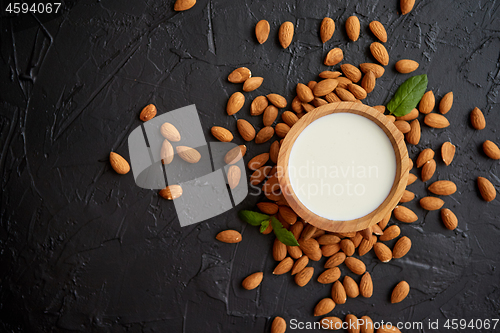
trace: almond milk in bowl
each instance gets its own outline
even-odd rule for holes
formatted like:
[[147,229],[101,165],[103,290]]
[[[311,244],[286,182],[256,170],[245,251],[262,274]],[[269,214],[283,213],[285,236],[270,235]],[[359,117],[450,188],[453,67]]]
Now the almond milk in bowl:
[[349,232],[362,230],[380,221],[397,205],[406,187],[409,169],[408,155],[403,135],[385,116],[376,110],[360,103],[340,102],[325,105],[313,110],[301,118],[291,129],[286,136],[280,149],[278,160],[278,177],[282,192],[290,207],[305,221],[321,229],[334,232]]

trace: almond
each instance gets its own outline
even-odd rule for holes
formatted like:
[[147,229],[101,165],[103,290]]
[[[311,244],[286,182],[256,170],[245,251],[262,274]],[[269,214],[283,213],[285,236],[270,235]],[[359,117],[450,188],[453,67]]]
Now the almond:
[[252,102],[250,108],[250,114],[253,116],[257,116],[263,113],[266,108],[268,105],[268,101],[266,97],[267,96],[257,96]]
[[471,113],[470,115],[471,123],[474,128],[478,130],[481,130],[485,128],[486,124],[484,116],[482,112],[479,108],[475,107]]
[[355,315],[351,314],[347,314],[345,318],[345,322],[346,322],[348,326],[347,331],[349,333],[360,333],[360,324],[358,319]]
[[233,164],[239,161],[245,154],[247,149],[245,145],[240,145],[237,147],[232,148],[226,155],[225,154],[224,160],[226,164]]
[[275,127],[275,129],[276,135],[282,138],[284,138],[290,129],[290,128],[287,124],[283,123],[278,123]]
[[383,230],[385,229],[389,221],[392,214],[392,212],[389,212],[378,224],[382,231]]
[[301,232],[300,238],[304,239],[305,240],[310,239],[317,229],[316,227],[310,224],[306,224],[303,229],[302,234]]
[[176,1],[174,5],[174,11],[183,11],[187,10],[191,8],[196,4],[196,0],[176,0]]
[[270,26],[268,21],[266,20],[261,20],[256,24],[255,29],[255,33],[257,40],[260,44],[262,44],[266,42],[268,38],[270,30]]
[[441,199],[436,197],[426,196],[428,197],[423,197],[419,202],[421,207],[425,209],[430,211],[433,210],[437,210],[441,208],[444,204],[444,201]]
[[406,298],[408,294],[410,289],[409,284],[405,281],[401,281],[401,282],[397,284],[392,293],[391,298],[391,303],[398,303],[405,299]]
[[345,290],[346,294],[347,297],[352,298],[357,298],[355,297],[359,296],[359,288],[355,280],[348,276],[345,276],[343,282],[343,286]]
[[178,155],[185,161],[192,164],[196,163],[201,159],[201,155],[196,149],[185,146],[177,146],[176,149]]
[[340,243],[341,239],[337,236],[330,234],[325,234],[317,239],[318,243],[321,245],[327,245],[336,244]]
[[448,113],[451,108],[453,104],[453,92],[449,92],[441,99],[439,107],[439,111],[441,114],[445,114]]
[[263,78],[261,77],[251,77],[246,80],[243,85],[243,91],[248,92],[254,91],[260,87],[263,81]]
[[292,101],[291,106],[292,110],[298,114],[303,113],[304,109],[303,111],[302,103],[298,97],[296,96]]
[[363,237],[360,232],[357,232],[355,236],[351,238],[351,240],[356,248],[358,247],[363,239]]
[[337,280],[332,286],[331,295],[332,300],[337,304],[343,304],[346,302],[347,298],[345,290],[341,282]]
[[406,74],[410,73],[414,71],[419,67],[419,63],[413,60],[407,59],[403,59],[398,61],[395,65],[396,70],[400,73],[405,74]]
[[328,66],[334,66],[341,62],[343,59],[343,51],[339,48],[335,48],[331,50],[330,50],[326,56],[324,62],[325,65]]
[[183,191],[181,186],[179,185],[170,185],[165,188],[159,191],[159,195],[165,199],[169,200],[173,200],[178,198],[182,195]]
[[317,279],[318,282],[323,284],[327,284],[332,283],[336,281],[340,278],[341,274],[341,270],[337,267],[333,267],[324,271]]
[[173,161],[174,155],[174,151],[173,147],[170,142],[166,139],[165,139],[162,144],[160,155],[163,164],[169,164]]
[[257,144],[261,144],[266,142],[270,139],[271,139],[274,134],[274,128],[270,126],[265,126],[267,127],[262,128],[257,134],[255,138],[255,143]]
[[408,166],[409,164],[408,169],[409,170],[413,169],[414,164],[412,159],[409,157],[408,158]]
[[418,120],[419,119],[414,119],[410,124],[411,128],[409,132],[406,135],[406,141],[411,144],[416,145],[419,143],[421,135],[421,131],[420,124]]
[[377,106],[372,106],[372,108],[376,109],[378,111],[383,114],[385,113],[386,107],[383,105],[375,105]]
[[359,66],[362,72],[366,74],[367,73],[370,71],[372,71],[375,75],[376,78],[380,78],[384,74],[385,70],[384,67],[374,63],[363,63],[359,65]]
[[350,239],[342,239],[342,240],[340,243],[340,247],[343,252],[348,256],[352,256],[353,255],[355,251],[355,247],[353,243]]
[[260,184],[268,175],[272,168],[271,166],[264,166],[254,171],[250,178],[250,184],[255,186],[256,185]]
[[372,32],[376,38],[377,38],[382,42],[384,43],[387,42],[387,33],[383,25],[378,21],[372,21],[371,23],[370,21],[369,27]]
[[251,141],[255,138],[256,132],[253,126],[247,121],[243,119],[238,119],[237,122],[237,128],[240,134],[245,141]]
[[376,255],[381,262],[385,263],[389,262],[392,258],[392,252],[385,244],[378,242],[374,244],[373,248]]
[[280,26],[278,34],[280,43],[283,48],[286,49],[291,43],[293,38],[294,32],[294,24],[288,21],[286,22],[285,22]]
[[324,317],[320,322],[321,326],[323,329],[334,330],[338,330],[342,329],[343,322],[342,321],[340,318],[331,316],[332,317]]
[[324,43],[331,39],[334,33],[335,29],[335,25],[334,20],[328,17],[325,17],[322,21],[320,28],[320,36],[322,43]]
[[419,168],[423,166],[426,162],[431,160],[432,159],[433,159],[435,154],[433,150],[429,148],[427,148],[420,152],[420,153],[417,159],[416,164],[417,168]]
[[356,258],[352,257],[348,257],[345,259],[345,263],[348,268],[355,274],[359,275],[363,274],[366,270],[366,267],[364,263],[360,260]]
[[285,244],[284,244],[276,238],[275,241],[274,239],[272,254],[273,252],[273,257],[275,261],[281,261],[284,259],[285,259],[287,253],[286,246]]
[[214,126],[211,128],[211,132],[214,137],[218,140],[222,142],[229,142],[233,140],[233,136],[232,133],[228,130],[222,127],[218,126]]
[[423,168],[422,166],[421,177],[422,181],[425,182],[431,179],[436,169],[436,163],[434,159],[432,159],[424,164]]
[[248,165],[249,169],[254,170],[256,170],[260,168],[265,164],[266,164],[269,159],[269,153],[263,153],[258,155],[257,155],[251,159],[248,163]]
[[[374,73],[372,72],[374,71],[369,70],[363,77],[361,84],[362,88],[368,93],[372,92],[374,90],[376,83],[376,78]],[[385,108],[384,106],[384,110],[385,112]]]
[[325,94],[325,99],[330,103],[339,102],[342,100],[333,92],[330,93],[326,95]]
[[342,73],[338,71],[324,71],[318,74],[319,77],[325,79],[335,79],[342,75]]
[[278,159],[280,147],[280,144],[278,140],[276,140],[271,144],[269,153],[271,161],[276,164]]
[[258,272],[254,273],[245,278],[242,283],[243,288],[247,290],[251,290],[254,289],[259,286],[262,281],[263,277],[263,272]]
[[264,213],[269,215],[273,215],[277,213],[279,208],[279,207],[277,204],[269,202],[260,202],[256,204],[259,210]]
[[227,243],[237,243],[241,241],[242,240],[242,236],[238,231],[234,230],[226,230],[217,234],[216,239],[222,242]]
[[273,105],[269,105],[265,110],[263,116],[263,122],[264,126],[271,126],[277,118],[279,110]]
[[485,201],[489,202],[495,199],[496,195],[496,190],[492,183],[487,179],[483,177],[478,177],[477,180],[479,190],[481,195]]
[[496,160],[500,159],[500,150],[498,146],[493,142],[489,140],[486,140],[482,145],[484,153],[490,158]]
[[312,267],[305,267],[303,270],[296,274],[294,279],[296,284],[301,287],[304,287],[310,280],[311,279],[314,272],[314,268]]
[[354,82],[351,81],[351,80],[345,77],[339,77],[336,79],[338,82],[337,88],[340,88],[347,89],[348,85]]
[[242,83],[246,81],[247,79],[251,77],[251,72],[248,68],[244,67],[241,67],[234,70],[230,73],[228,77],[228,81],[232,83]]
[[394,246],[392,253],[393,258],[397,258],[395,259],[401,258],[407,254],[411,248],[411,243],[412,245],[410,238],[403,236],[398,240]]
[[374,325],[373,321],[370,317],[366,316],[362,316],[361,318],[362,322],[360,330],[360,333],[374,333]]
[[332,311],[335,307],[335,302],[330,298],[325,298],[321,300],[320,300],[314,309],[314,316],[321,316],[326,314]]
[[407,14],[412,10],[415,3],[415,0],[400,0],[400,4],[402,15],[406,15]]
[[353,83],[348,85],[348,90],[353,94],[356,99],[361,100],[366,98],[367,96],[367,92],[360,86],[356,84]]
[[442,208],[440,214],[441,214],[441,218],[446,228],[450,230],[454,230],[457,226],[458,224],[458,220],[456,216],[451,210],[447,208]]
[[309,112],[315,109],[316,108],[312,105],[308,103],[303,103],[302,106],[305,112]]
[[395,225],[392,225],[384,230],[384,233],[378,238],[382,241],[389,241],[393,239],[394,239],[400,235],[400,230],[399,226]]
[[284,274],[288,272],[292,269],[294,262],[292,258],[288,257],[287,257],[281,261],[276,267],[273,272],[274,275],[280,275]]
[[408,133],[411,129],[411,128],[410,124],[406,121],[402,120],[396,120],[394,123],[395,126],[404,134]]
[[430,127],[435,128],[445,128],[449,126],[450,124],[448,120],[443,116],[439,114],[433,113],[429,113],[431,114],[426,115],[424,119],[424,123]]
[[385,66],[387,66],[389,62],[389,57],[388,53],[386,49],[381,43],[377,42],[373,42],[370,46],[370,50],[374,58],[380,63]]
[[361,78],[362,75],[360,70],[356,67],[350,64],[343,64],[342,66],[341,64],[341,69],[344,74],[347,78],[353,82],[358,82]]
[[[300,248],[296,246],[287,246],[287,251],[290,256],[295,259],[299,259],[299,258],[303,257],[303,255],[303,254]],[[307,257],[308,256],[304,256],[305,257]]]
[[435,104],[435,97],[432,91],[427,91],[423,96],[419,103],[419,109],[420,113],[427,114],[431,113],[433,111]]
[[144,122],[148,121],[156,116],[157,112],[155,105],[151,104],[150,104],[145,107],[142,110],[140,114],[140,120],[142,120]]
[[456,148],[454,145],[449,142],[444,142],[441,148],[441,154],[443,162],[448,166],[449,165],[450,165],[453,159],[455,154]]
[[297,215],[290,207],[286,206],[279,206],[279,212],[281,216],[288,224],[293,225],[297,220]]
[[[392,325],[393,324],[382,324],[377,330],[376,332],[379,333],[401,333],[401,332],[397,327]],[[416,0],[410,0],[414,2]],[[400,0],[403,1],[405,0]]]
[[348,37],[353,41],[357,41],[359,37],[360,31],[360,24],[359,19],[355,16],[350,16],[346,21],[345,26]]
[[327,104],[330,102],[328,102],[324,99],[319,97],[315,97],[313,101],[312,102],[315,107],[319,107]]
[[302,256],[297,260],[293,266],[292,270],[291,275],[294,275],[300,272],[306,267],[309,262],[309,258],[306,256]]
[[345,261],[346,257],[346,255],[342,252],[337,252],[328,259],[324,266],[326,268],[331,268],[336,267],[343,263]]
[[451,181],[445,180],[440,180],[442,181],[437,181],[432,184],[428,187],[428,190],[434,194],[439,195],[450,195],[456,192],[457,188],[455,184]]
[[340,244],[332,244],[330,245],[323,245],[321,248],[321,252],[323,256],[328,257],[332,256],[340,251]]
[[232,115],[238,112],[243,107],[245,100],[245,99],[244,95],[240,92],[234,92],[230,97],[227,104],[226,109],[228,115]]
[[298,118],[293,112],[289,111],[284,111],[281,116],[283,121],[290,127],[291,127],[299,120]]
[[408,121],[416,119],[419,115],[419,112],[415,107],[411,112],[406,115],[401,117],[397,117],[398,120],[403,120]]
[[231,165],[228,169],[227,173],[228,183],[229,187],[230,185],[230,189],[233,189],[237,187],[240,181],[241,177],[241,169],[236,165]]
[[312,91],[315,96],[324,96],[331,92],[337,87],[338,83],[339,82],[335,79],[324,79],[315,85]]
[[285,333],[287,327],[286,325],[286,321],[281,317],[277,316],[273,321],[271,328],[271,333]]
[[302,102],[306,103],[311,102],[314,98],[313,92],[312,91],[308,86],[301,83],[298,83],[296,87],[296,90],[297,96]]
[[128,162],[120,155],[116,153],[112,152],[110,152],[109,158],[111,166],[112,166],[116,173],[121,174],[127,174],[130,170],[130,166]]
[[282,96],[278,94],[272,93],[274,94],[268,94],[267,97],[269,101],[270,102],[275,106],[278,108],[285,108],[287,104],[287,103],[286,99]]
[[363,239],[360,244],[358,248],[358,252],[359,256],[362,256],[369,252],[373,247],[373,246],[377,241],[377,237],[374,235],[372,235],[369,240]]
[[355,101],[356,99],[354,95],[349,91],[343,88],[337,87],[335,90],[335,92],[339,98],[343,101]]
[[360,294],[362,297],[369,298],[372,296],[373,292],[373,284],[371,276],[368,272],[365,272],[361,279],[359,286]]
[[395,218],[401,222],[410,223],[417,221],[418,219],[417,215],[411,210],[409,208],[402,206],[396,206],[393,211],[394,215]]
[[392,115],[385,115],[385,116],[389,121],[394,123],[395,121],[395,117]]
[[302,238],[297,241],[300,245],[300,247],[304,254],[306,254],[310,259],[314,260],[313,258],[319,249],[320,248],[318,242],[314,239],[310,238],[308,239],[304,239]]
[[177,142],[181,140],[181,138],[180,134],[174,125],[170,123],[166,122],[160,127],[160,131],[163,137],[172,142]]

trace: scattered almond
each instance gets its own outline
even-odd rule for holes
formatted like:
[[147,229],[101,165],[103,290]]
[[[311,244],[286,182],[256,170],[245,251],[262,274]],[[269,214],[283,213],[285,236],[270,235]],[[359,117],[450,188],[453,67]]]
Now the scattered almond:
[[408,121],[416,119],[419,115],[419,111],[415,108],[406,115],[401,117],[397,117],[398,120],[403,120]]
[[349,91],[343,88],[337,87],[335,90],[336,95],[343,101],[355,101],[356,99],[354,95]]
[[441,99],[439,107],[439,110],[441,114],[445,114],[448,113],[451,108],[453,104],[453,92],[449,92]]
[[420,124],[418,120],[419,119],[414,119],[410,124],[411,128],[409,132],[406,135],[406,141],[411,144],[416,145],[419,143],[421,135],[421,131]]
[[441,180],[435,182],[428,187],[428,190],[434,194],[439,195],[450,195],[456,192],[457,188],[455,184],[451,181],[445,180]]
[[257,144],[261,144],[266,142],[270,139],[271,139],[274,134],[274,128],[270,126],[266,126],[260,130],[257,134],[255,138],[255,143]]
[[410,209],[406,207],[398,205],[394,208],[393,213],[394,213],[394,217],[398,220],[405,223],[411,223],[417,221],[418,219],[417,215]]
[[371,276],[368,272],[365,272],[362,277],[359,286],[360,294],[362,297],[369,298],[372,296],[373,292],[373,284]]
[[324,79],[315,85],[312,91],[315,96],[324,96],[331,92],[337,87],[338,83],[337,79]]
[[377,106],[372,106],[372,108],[376,109],[378,111],[383,114],[383,112],[384,114],[386,109],[384,105],[375,105]]
[[478,177],[477,180],[479,190],[481,195],[485,201],[489,202],[495,199],[496,195],[496,190],[492,183],[487,179],[483,177]]
[[341,62],[343,59],[343,51],[339,48],[335,48],[331,50],[330,50],[326,56],[324,62],[325,65],[328,66],[334,66]]
[[384,43],[387,42],[387,33],[383,25],[378,21],[372,21],[371,23],[370,21],[369,27],[371,31],[375,36],[377,38],[382,42]]
[[326,41],[330,40],[334,33],[335,29],[335,25],[334,20],[328,17],[325,17],[322,21],[320,29],[320,35],[322,42],[323,43],[328,42]]
[[157,112],[155,105],[151,104],[150,104],[145,107],[142,110],[140,114],[140,120],[144,121],[144,122],[148,121],[156,116]]
[[214,137],[218,140],[222,142],[229,142],[233,140],[233,136],[232,133],[228,130],[222,127],[218,126],[214,126],[211,128],[211,132]]
[[196,0],[176,0],[176,1],[174,5],[174,11],[183,11],[187,10],[191,8],[196,4]]
[[364,263],[360,260],[356,258],[352,257],[348,257],[345,259],[345,263],[348,268],[355,274],[359,275],[363,274],[366,270],[366,267]]
[[339,77],[336,79],[338,82],[337,88],[340,88],[347,89],[347,86],[352,83],[354,83],[351,80],[345,77]]
[[457,226],[458,224],[458,220],[456,216],[451,210],[447,208],[443,208],[442,210],[441,208],[441,218],[446,228],[450,230],[454,230]]
[[351,314],[347,314],[345,318],[345,322],[347,323],[348,330],[347,328],[348,333],[359,333],[360,331],[360,324],[358,319],[355,315]]
[[227,243],[237,243],[241,241],[242,240],[242,236],[241,235],[238,231],[234,230],[226,230],[217,234],[216,239],[222,242]]
[[250,114],[253,116],[257,116],[263,113],[266,108],[268,105],[268,101],[266,97],[267,96],[257,96],[252,102],[250,108]]
[[278,140],[277,140],[273,142],[270,147],[270,151],[269,152],[271,161],[276,164],[278,159],[280,147],[280,144]]
[[201,155],[196,149],[185,146],[177,146],[176,149],[178,155],[185,161],[192,164],[196,163],[201,159]]
[[231,165],[228,169],[227,176],[228,180],[228,184],[230,187],[230,189],[233,189],[237,187],[240,181],[241,177],[241,169],[236,165]]
[[383,241],[389,241],[393,239],[394,239],[400,235],[400,230],[399,226],[396,225],[392,225],[384,230],[384,234],[379,237],[380,240]]
[[374,244],[373,248],[376,255],[381,262],[385,263],[389,262],[392,258],[392,252],[385,244],[378,242]]
[[237,122],[237,128],[240,134],[245,141],[251,141],[255,138],[256,132],[254,128],[249,122],[244,119],[238,119]]
[[293,266],[292,270],[291,275],[294,275],[300,272],[306,267],[309,262],[309,258],[306,256],[302,256],[297,260]]
[[454,145],[449,142],[444,142],[441,148],[442,161],[448,166],[449,165],[450,165],[453,160],[455,154],[456,148]]
[[389,62],[389,57],[388,53],[386,49],[381,43],[377,42],[373,42],[370,46],[370,50],[374,58],[380,63],[385,66],[387,66]]
[[325,79],[335,79],[342,75],[342,73],[338,71],[324,71],[318,74],[319,77]]
[[290,128],[287,124],[283,123],[278,123],[275,127],[275,129],[276,135],[282,138],[284,138],[290,129]]
[[478,130],[481,130],[485,128],[486,124],[484,116],[482,112],[479,108],[475,107],[471,113],[470,115],[471,123],[474,128]]
[[279,40],[281,45],[285,50],[291,43],[293,38],[294,32],[294,24],[288,21],[286,22],[285,22],[280,26],[278,36],[279,34]]
[[435,128],[445,128],[449,126],[450,124],[448,120],[442,115],[434,113],[431,113],[426,115],[424,119],[424,123],[430,127]]
[[251,72],[248,68],[244,67],[241,67],[234,70],[230,73],[228,77],[228,81],[232,83],[242,83],[246,81],[247,79],[251,77]]
[[277,316],[273,321],[271,328],[271,333],[285,333],[287,327],[286,322],[282,317]]
[[279,212],[281,216],[288,224],[293,225],[297,220],[297,215],[290,207],[286,206],[279,206]]
[[265,164],[266,164],[269,159],[269,153],[264,153],[257,155],[251,159],[248,163],[248,168],[251,170],[256,170],[263,166]]
[[327,284],[332,283],[336,281],[340,278],[341,274],[341,270],[337,267],[333,267],[324,271],[317,279],[318,282],[323,284]]
[[358,252],[359,256],[362,256],[369,252],[373,247],[373,246],[377,241],[377,237],[374,235],[373,234],[369,240],[363,239],[360,244],[358,248]]
[[412,201],[415,197],[415,194],[413,192],[406,190],[405,190],[400,200],[400,203],[404,203]]
[[407,121],[403,120],[396,120],[394,123],[395,126],[404,134],[408,133],[411,129],[411,127],[409,123]]
[[128,162],[120,155],[114,152],[110,152],[109,159],[110,159],[110,163],[113,169],[119,174],[127,174],[130,170],[130,166]]
[[314,272],[314,268],[312,267],[305,267],[303,270],[296,274],[294,279],[296,284],[301,287],[304,287],[310,280],[311,279]]
[[343,304],[346,302],[347,298],[345,290],[341,282],[337,280],[332,286],[331,295],[332,300],[337,304]]
[[240,145],[237,147],[232,148],[226,155],[225,154],[224,160],[226,164],[233,164],[239,161],[245,154],[247,149],[245,145]]
[[393,258],[397,259],[401,258],[407,254],[411,248],[411,243],[412,245],[410,238],[403,236],[398,240],[394,246],[392,253]]
[[423,182],[425,182],[431,179],[435,172],[436,168],[436,163],[434,159],[428,161],[423,165],[421,173],[421,178]]
[[165,199],[169,200],[173,200],[178,198],[182,195],[183,191],[181,186],[179,185],[170,185],[165,188],[159,191],[159,195]]
[[298,118],[293,112],[289,111],[284,111],[281,116],[283,121],[290,127],[291,127],[299,120]]
[[366,74],[367,73],[370,71],[372,71],[375,75],[376,78],[380,78],[384,74],[385,70],[383,66],[373,63],[363,63],[359,65],[359,66],[362,72]]
[[489,140],[486,140],[482,145],[484,153],[490,158],[496,160],[500,159],[500,150],[498,146],[493,142]]
[[341,64],[341,69],[344,74],[347,78],[353,82],[358,82],[361,78],[362,75],[360,70],[356,67],[350,64],[343,64],[342,66]]
[[245,278],[242,283],[243,288],[247,290],[251,290],[254,289],[259,286],[262,281],[263,277],[263,272],[258,272],[254,273]]
[[260,202],[256,204],[260,211],[268,215],[273,215],[277,213],[279,208],[279,207],[277,204],[269,202]]
[[346,257],[345,253],[341,252],[337,252],[328,259],[324,266],[326,268],[331,268],[336,267],[343,263],[345,261]]
[[246,80],[243,85],[243,91],[248,92],[254,91],[260,87],[263,81],[263,78],[261,77],[251,77]]
[[285,244],[284,244],[276,238],[273,244],[272,254],[275,261],[281,261],[285,259],[287,253],[286,246]]
[[389,212],[378,224],[382,231],[383,230],[386,228],[386,227],[389,221],[392,214],[392,212]]
[[166,122],[160,127],[160,131],[163,137],[172,142],[177,142],[181,140],[181,137],[179,132],[175,126],[173,124]]
[[273,272],[274,275],[281,275],[286,273],[290,271],[292,268],[294,264],[293,258],[287,257],[281,261],[276,267]]
[[[376,78],[374,73],[372,72],[374,71],[369,70],[363,77],[361,84],[361,85],[366,92],[367,93],[369,93],[373,91],[375,87],[376,83]],[[384,106],[384,110],[385,112],[385,108]]]
[[345,290],[346,294],[347,297],[352,298],[356,298],[358,295],[359,297],[359,289],[358,285],[355,281],[355,280],[348,276],[345,276],[343,282],[343,286]]
[[420,113],[427,114],[431,113],[433,110],[435,106],[435,97],[432,90],[425,93],[419,103],[419,109]]
[[172,144],[166,139],[165,139],[162,144],[160,155],[163,164],[169,164],[173,161],[174,155],[174,150]]
[[352,256],[353,255],[355,251],[355,247],[353,243],[350,239],[342,239],[340,243],[340,247],[343,252],[348,256]]
[[271,126],[277,118],[279,110],[273,105],[270,105],[266,107],[266,108],[263,115],[263,122],[264,126]]
[[366,98],[367,96],[367,92],[360,86],[356,84],[353,83],[348,85],[348,90],[353,94],[356,99],[361,100]]
[[400,73],[405,74],[406,74],[410,73],[414,71],[419,67],[419,63],[413,60],[407,59],[403,59],[398,61],[395,65],[396,70]]
[[314,316],[321,316],[326,314],[332,311],[335,307],[335,302],[330,298],[324,298],[315,306],[314,311]]
[[397,284],[392,293],[391,298],[391,303],[398,303],[405,299],[406,298],[408,294],[410,289],[409,284],[405,281],[401,281],[401,282]]
[[400,4],[402,15],[405,15],[409,13],[413,8],[415,3],[415,0],[400,0]]
[[366,316],[362,316],[361,318],[362,322],[360,330],[360,333],[374,333],[374,325],[373,321],[370,317]]
[[255,30],[255,34],[259,44],[262,44],[266,42],[268,38],[270,30],[270,26],[268,21],[266,20],[260,20],[256,25]]
[[234,92],[230,97],[227,104],[226,109],[228,115],[232,115],[238,112],[243,107],[245,100],[245,99],[244,95],[240,92]]
[[417,168],[419,168],[423,166],[427,161],[429,161],[434,158],[435,153],[434,152],[431,148],[427,148],[420,152],[420,153],[417,159],[416,164]]
[[359,19],[355,16],[350,16],[346,21],[346,22],[345,26],[348,37],[353,41],[357,41],[359,37],[360,31],[360,24]]
[[423,197],[419,202],[421,207],[425,209],[430,211],[433,210],[437,210],[441,208],[444,204],[444,201],[441,199],[436,197],[426,196],[428,197]]
[[272,104],[278,108],[285,108],[287,104],[287,103],[286,99],[282,96],[278,94],[273,93],[267,95],[267,98]]
[[301,83],[298,83],[296,87],[296,90],[297,96],[301,101],[306,103],[311,102],[314,98],[313,92],[312,91],[308,86]]
[[331,316],[332,317],[326,317],[322,318],[320,322],[322,328],[330,330],[340,330],[342,327],[343,323],[341,319],[340,318]]

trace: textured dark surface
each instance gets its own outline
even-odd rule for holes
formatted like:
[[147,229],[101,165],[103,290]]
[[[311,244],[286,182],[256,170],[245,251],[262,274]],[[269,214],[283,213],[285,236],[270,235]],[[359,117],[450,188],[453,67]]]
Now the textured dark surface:
[[[373,60],[367,48],[375,40],[367,28],[370,20],[381,20],[388,32],[389,67],[365,102],[370,105],[386,104],[397,87],[409,76],[395,73],[394,62],[405,57],[421,62],[416,74],[426,73],[437,100],[452,89],[456,100],[447,116],[452,126],[440,131],[424,126],[420,145],[409,149],[413,158],[425,147],[439,148],[448,139],[458,147],[454,162],[446,168],[437,154],[438,168],[432,180],[451,179],[458,185],[458,192],[444,199],[460,220],[456,231],[444,229],[437,211],[425,212],[415,200],[408,204],[420,216],[417,223],[401,225],[402,234],[411,237],[414,246],[405,258],[381,265],[372,252],[362,257],[374,279],[374,296],[369,299],[354,299],[336,307],[332,314],[343,318],[345,314],[368,315],[375,321],[422,321],[461,318],[500,318],[500,200],[485,204],[478,194],[475,178],[482,174],[500,188],[500,165],[483,154],[480,145],[486,138],[499,143],[500,41],[500,3],[496,1],[418,1],[410,15],[400,16],[397,1],[199,1],[189,12],[173,13],[173,1],[79,1],[57,18],[14,32],[15,19],[2,19],[1,46],[0,172],[2,181],[0,243],[1,327],[4,332],[268,332],[274,315],[301,321],[318,321],[311,315],[316,302],[330,295],[330,286],[315,282],[324,261],[311,264],[316,269],[312,282],[300,289],[290,275],[273,276],[272,235],[264,236],[237,219],[235,210],[193,226],[180,228],[172,205],[154,191],[137,188],[131,174],[119,176],[110,167],[107,154],[114,150],[128,159],[127,136],[140,122],[138,115],[142,107],[153,102],[161,113],[195,103],[209,142],[213,140],[208,129],[215,124],[232,129],[238,143],[243,143],[236,131],[236,118],[246,118],[260,129],[262,118],[249,116],[250,101],[257,95],[277,92],[292,100],[296,83],[317,79],[326,52],[336,45],[344,50],[345,62],[356,64]],[[247,103],[235,117],[226,116],[225,105],[229,95],[242,88],[225,80],[234,67],[249,66],[255,76],[264,76],[264,83],[256,92],[246,93]],[[287,19],[294,23],[296,33],[289,49],[280,49],[277,36],[278,26]],[[398,305],[389,304],[390,290],[403,278],[412,286],[409,297]],[[325,15],[334,18],[337,28],[332,40],[322,46],[318,34],[320,22]],[[362,29],[358,42],[348,42],[343,24],[352,13],[360,18]],[[244,241],[235,245],[219,243],[214,235],[228,227],[241,231]],[[488,123],[484,131],[473,131],[467,117],[475,105],[484,111]],[[269,41],[259,46],[252,31],[259,19],[269,19],[271,26]],[[242,290],[241,279],[256,271],[264,271],[263,284],[254,291]],[[409,187],[419,198],[426,195],[426,185],[419,181]],[[246,159],[269,148],[269,143],[258,147],[250,143]],[[249,196],[240,207],[252,207],[258,199]]]

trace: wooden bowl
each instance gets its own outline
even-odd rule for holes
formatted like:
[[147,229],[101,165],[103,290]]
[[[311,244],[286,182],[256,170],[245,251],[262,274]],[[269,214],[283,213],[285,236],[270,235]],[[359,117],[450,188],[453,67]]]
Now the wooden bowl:
[[[377,223],[393,210],[400,200],[407,184],[409,169],[408,153],[403,135],[387,117],[375,109],[361,103],[347,102],[338,102],[321,106],[309,112],[296,123],[287,134],[281,146],[278,159],[278,178],[283,195],[292,209],[305,221],[320,229],[333,232],[351,232],[365,229]],[[397,163],[395,180],[389,194],[379,207],[365,216],[351,220],[332,220],[319,216],[308,209],[296,196],[291,185],[288,172],[288,163],[292,147],[300,133],[310,124],[314,121],[329,114],[343,112],[352,113],[366,117],[376,123],[387,135],[394,149]]]

